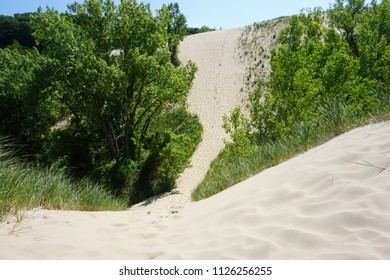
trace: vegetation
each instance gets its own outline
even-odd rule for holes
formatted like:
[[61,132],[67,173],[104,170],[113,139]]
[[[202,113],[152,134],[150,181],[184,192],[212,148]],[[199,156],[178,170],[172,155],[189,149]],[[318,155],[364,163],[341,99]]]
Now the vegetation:
[[31,155],[38,151],[42,145],[43,141],[42,137],[61,115],[61,109],[48,91],[43,88],[46,78],[44,73],[49,65],[49,59],[39,54],[38,49],[28,49],[16,44],[4,49],[0,49],[0,61],[2,66],[0,69],[0,135],[5,135],[12,136],[17,143],[24,145],[25,153]]
[[13,17],[9,16],[0,16],[0,48],[4,48],[11,45],[15,42],[17,42],[23,46],[31,48],[35,45],[35,41],[32,35],[32,31],[30,21],[30,14],[17,14]]
[[[287,26],[290,17],[280,17],[275,19],[253,24],[246,26],[240,37],[239,44],[239,57],[247,67],[246,69],[245,84],[241,89],[241,93],[252,91],[257,85],[259,77],[264,80],[268,80],[271,70],[270,62],[271,58],[271,50],[275,48],[277,44],[277,37],[281,30]],[[247,103],[248,101],[244,94],[243,103]]]
[[46,169],[40,169],[30,164],[15,159],[15,155],[11,153],[9,147],[5,148],[5,140],[2,140],[0,150],[0,221],[9,213],[13,213],[18,215],[19,211],[39,207],[43,207],[49,209],[84,210],[88,211],[107,210],[122,210],[126,209],[127,205],[126,201],[122,199],[115,199],[101,186],[97,185],[86,179],[83,180],[73,181],[67,177],[64,173]]
[[203,26],[199,28],[197,27],[188,27],[187,30],[187,35],[193,35],[195,34],[208,32],[212,31],[216,31],[216,29],[215,28],[211,28],[206,26]]
[[186,35],[187,25],[186,23],[187,21],[184,15],[180,12],[179,3],[171,3],[167,6],[163,5],[163,10],[167,10],[169,17],[169,21],[167,27],[167,31],[170,36],[168,40],[168,46],[170,50],[171,54],[171,61],[174,65],[179,66],[180,62],[178,56],[178,48],[180,41],[182,41],[185,35]]
[[[186,65],[175,65],[172,61],[172,47],[179,42],[186,27],[177,4],[164,7],[154,16],[149,6],[132,0],[123,0],[117,7],[112,0],[86,0],[83,4],[76,3],[69,5],[67,13],[61,14],[53,9],[40,10],[29,17],[34,37],[40,49],[24,47],[17,43],[0,50],[0,135],[9,136],[27,160],[51,170],[61,170],[75,178],[88,178],[106,187],[112,195],[126,199],[129,205],[151,196],[174,189],[176,179],[189,163],[189,159],[200,140],[202,128],[197,117],[190,114],[186,111],[188,93],[197,68],[191,61]],[[33,174],[33,165],[28,165],[26,173]],[[0,186],[0,192],[7,193],[4,186]],[[43,171],[36,171],[39,178]]]
[[171,53],[171,61],[175,66],[179,66],[181,64],[178,55],[178,47],[180,43],[186,35],[191,35],[204,32],[215,31],[215,29],[210,28],[206,26],[202,26],[201,28],[192,28],[187,26],[187,21],[185,16],[180,12],[180,8],[178,3],[172,3],[163,6],[162,11],[168,13],[169,19],[167,29],[168,33],[170,37],[168,41],[168,45]]
[[390,108],[389,69],[390,39],[390,1],[384,0],[379,4],[374,1],[366,6],[364,0],[338,0],[327,14],[319,9],[309,10],[291,18],[288,25],[281,33],[278,39],[279,46],[272,52],[271,59],[272,72],[268,81],[260,80],[256,89],[248,94],[251,103],[250,119],[245,119],[239,109],[234,110],[229,118],[225,117],[225,128],[233,140],[219,156],[204,180],[192,196],[198,200],[214,194],[260,171],[324,141],[351,128],[388,115]]
[[[14,17],[0,15],[0,48],[8,47],[16,42],[23,46],[28,48],[37,47],[41,49],[36,43],[32,34],[31,17],[32,13],[26,13],[24,14],[15,14]],[[204,26],[200,27],[188,27],[186,18],[180,11],[179,3],[172,3],[167,5],[164,5],[162,9],[169,13],[170,21],[168,22],[167,29],[168,33],[173,37],[170,43],[170,48],[172,56],[171,58],[177,59],[177,47],[181,40],[187,35],[192,35],[207,32],[214,31],[217,29]],[[180,61],[171,60],[176,65],[180,64]]]

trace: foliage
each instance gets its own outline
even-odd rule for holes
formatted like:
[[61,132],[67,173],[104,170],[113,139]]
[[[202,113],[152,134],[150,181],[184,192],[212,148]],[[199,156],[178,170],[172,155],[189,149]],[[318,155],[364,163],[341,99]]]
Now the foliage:
[[[0,135],[7,135],[18,149],[32,165],[15,163],[9,164],[21,171],[17,175],[25,172],[28,179],[21,185],[9,184],[6,192],[18,194],[22,188],[37,189],[37,196],[26,190],[26,207],[30,207],[27,197],[39,196],[40,190],[36,188],[35,177],[50,181],[60,171],[80,180],[79,184],[89,189],[94,188],[94,184],[86,181],[85,177],[108,188],[112,194],[120,197],[125,196],[126,203],[134,203],[151,195],[170,190],[175,186],[175,180],[188,164],[190,157],[199,141],[202,129],[197,117],[187,113],[187,96],[197,68],[192,62],[180,67],[172,63],[172,46],[179,44],[186,31],[185,18],[180,12],[177,3],[164,7],[154,16],[148,5],[131,0],[123,0],[118,6],[111,0],[86,0],[85,2],[68,5],[68,11],[63,15],[53,9],[39,10],[35,14],[12,17],[0,17],[0,23],[6,22],[7,34],[19,33],[16,21],[25,23],[32,30],[39,48],[26,48],[17,43],[0,50]],[[65,199],[58,207],[67,207],[67,200],[73,200],[72,195],[67,190],[58,192],[58,199]],[[40,170],[44,166],[51,171]],[[40,165],[38,170],[32,164]],[[98,194],[101,187],[95,187]]]
[[[260,136],[276,138],[285,133],[289,134],[293,133],[292,127],[297,123],[302,122],[313,127],[323,117],[320,105],[327,103],[335,105],[341,103],[355,111],[356,115],[364,117],[368,115],[375,109],[378,91],[377,89],[385,86],[389,83],[378,70],[388,67],[384,60],[388,44],[383,37],[388,35],[378,27],[387,21],[380,23],[381,19],[374,16],[390,2],[385,1],[368,9],[364,5],[364,1],[338,1],[331,13],[331,26],[336,26],[336,30],[332,28],[325,29],[324,13],[320,10],[309,11],[298,16],[292,17],[289,25],[281,34],[279,38],[280,47],[273,52],[272,59],[272,72],[267,90],[270,94],[264,95],[262,86],[251,94],[252,108],[251,120],[255,128],[260,132]],[[263,96],[265,101],[260,101]]]
[[226,133],[229,134],[232,141],[232,143],[225,140],[225,144],[232,147],[231,148],[237,155],[244,156],[248,152],[247,149],[251,141],[250,137],[250,124],[241,111],[240,107],[235,107],[232,111],[229,118],[225,114],[223,117],[223,127]]
[[358,26],[360,19],[361,19],[365,9],[365,0],[337,0],[333,8],[330,12],[331,22],[334,27],[341,33],[343,37],[349,45],[352,53],[356,56],[359,56],[358,42],[359,38]]
[[10,136],[20,144],[28,145],[28,152],[38,151],[43,139],[42,135],[46,133],[61,113],[61,109],[49,95],[48,91],[42,89],[42,84],[45,78],[37,79],[35,78],[41,75],[49,62],[49,60],[38,53],[37,49],[26,49],[17,44],[11,47],[0,50],[0,63],[2,66],[0,69],[0,134]]
[[25,47],[32,48],[35,44],[34,39],[32,35],[32,31],[29,18],[30,14],[15,14],[15,17],[7,16],[0,16],[0,48],[4,48],[11,45],[15,42],[17,42],[21,45]]
[[188,27],[187,30],[186,35],[193,35],[195,34],[208,32],[212,31],[216,31],[216,29],[215,28],[211,28],[206,26],[201,26],[203,27],[198,28],[200,27]]
[[[40,10],[31,17],[36,39],[44,48],[42,53],[50,63],[45,74],[46,80],[44,90],[49,91],[68,112],[67,125],[59,130],[53,128],[46,135],[44,159],[53,161],[56,166],[78,172],[82,175],[89,174],[112,186],[115,193],[137,196],[152,185],[158,184],[152,188],[164,191],[173,187],[173,178],[176,178],[189,159],[189,154],[185,152],[180,153],[178,142],[195,144],[194,139],[173,130],[169,130],[160,123],[177,109],[186,106],[187,97],[197,67],[191,62],[182,67],[175,67],[171,62],[171,55],[168,42],[174,37],[166,30],[173,17],[163,9],[154,17],[149,6],[135,1],[123,0],[117,7],[113,1],[87,0],[83,4],[73,3],[66,14],[60,14],[53,9]],[[162,174],[169,178],[169,184],[165,181],[142,179],[143,187],[136,187],[145,169]],[[158,159],[151,168],[146,168],[153,159]],[[167,163],[169,157],[174,162]]]
[[167,26],[167,32],[169,36],[168,43],[169,48],[171,53],[171,61],[175,66],[179,66],[180,62],[178,56],[178,45],[183,39],[186,34],[187,28],[187,22],[186,18],[180,11],[179,5],[176,1],[176,3],[172,3],[163,6],[163,8],[158,12],[162,15],[167,14],[169,20]]
[[[326,14],[321,9],[308,10],[290,18],[289,24],[281,33],[278,39],[278,47],[272,51],[271,63],[272,72],[268,81],[259,80],[257,88],[249,93],[250,106],[250,120],[245,120],[235,109],[225,125],[234,143],[229,144],[213,165],[205,180],[192,195],[197,200],[213,194],[265,168],[278,163],[282,159],[286,159],[352,127],[366,123],[372,118],[382,118],[383,114],[389,114],[389,57],[390,0],[383,0],[379,4],[375,1],[368,5],[362,0],[337,0],[332,9]],[[236,149],[246,143],[247,152],[237,153]],[[244,129],[243,123],[251,125]]]
[[13,153],[7,145],[5,140],[1,140],[0,147],[0,223],[6,215],[37,207],[42,207],[46,209],[56,209],[79,210],[93,211],[100,210],[125,210],[128,204],[123,200],[112,198],[102,187],[91,182],[85,179],[77,182],[71,180],[63,173],[51,170],[41,169],[16,159]]
[[172,190],[179,176],[189,164],[188,160],[195,151],[197,146],[201,140],[202,127],[197,116],[189,114],[184,108],[180,108],[162,117],[161,121],[157,123],[162,127],[153,127],[157,135],[152,141],[153,150],[141,170],[139,178],[136,184],[136,188],[138,188],[138,197],[133,198],[136,202],[151,196],[164,192]]

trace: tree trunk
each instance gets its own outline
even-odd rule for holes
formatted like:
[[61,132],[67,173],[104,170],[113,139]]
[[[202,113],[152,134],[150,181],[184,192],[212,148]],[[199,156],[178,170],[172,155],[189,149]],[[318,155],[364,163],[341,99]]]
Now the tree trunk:
[[119,150],[117,140],[111,124],[106,120],[102,120],[102,126],[106,141],[108,147],[112,158],[119,162],[120,158]]

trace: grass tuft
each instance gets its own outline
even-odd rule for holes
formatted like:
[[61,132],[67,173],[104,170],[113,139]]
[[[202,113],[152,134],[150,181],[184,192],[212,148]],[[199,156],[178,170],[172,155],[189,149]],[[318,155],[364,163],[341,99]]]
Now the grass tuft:
[[2,221],[6,215],[12,213],[17,215],[21,211],[39,207],[47,209],[79,210],[92,211],[110,210],[111,211],[123,210],[127,208],[126,201],[113,197],[101,186],[97,185],[86,179],[78,181],[72,180],[65,174],[60,172],[56,172],[46,169],[41,169],[29,164],[20,161],[16,159],[11,151],[4,143],[4,141],[0,141],[0,221]]

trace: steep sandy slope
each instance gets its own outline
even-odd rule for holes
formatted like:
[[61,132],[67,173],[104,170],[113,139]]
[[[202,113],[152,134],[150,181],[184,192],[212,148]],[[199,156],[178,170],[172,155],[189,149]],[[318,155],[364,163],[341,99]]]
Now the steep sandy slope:
[[390,144],[390,123],[383,123],[356,129],[306,153],[263,172],[223,192],[203,201],[190,204],[168,217],[160,216],[156,213],[149,214],[138,211],[92,213],[36,210],[27,213],[23,222],[12,228],[12,224],[0,226],[0,259],[192,259],[390,259]]
[[239,42],[244,28],[239,28],[199,34],[187,37],[180,45],[179,56],[183,64],[190,60],[194,62],[198,67],[193,86],[188,97],[189,111],[198,115],[203,126],[202,140],[191,160],[191,167],[186,169],[177,182],[177,188],[171,192],[152,198],[147,201],[132,207],[131,211],[138,211],[150,213],[158,219],[162,216],[167,217],[177,212],[185,205],[191,202],[191,192],[202,180],[209,168],[210,164],[224,146],[224,139],[228,137],[222,127],[222,115],[229,113],[233,108],[242,104],[242,94],[239,89],[243,86],[246,70],[244,62],[239,58],[238,51]]
[[196,63],[199,69],[196,76],[193,87],[190,93],[188,102],[190,111],[198,115],[203,126],[203,134],[202,141],[192,159],[192,168],[186,170],[178,183],[179,190],[189,191],[196,187],[201,181],[206,173],[212,160],[216,157],[224,145],[223,141],[227,136],[222,127],[222,118],[224,114],[228,114],[234,107],[241,105],[242,95],[239,91],[243,84],[245,73],[245,66],[238,56],[238,42],[244,29],[232,29],[200,34],[188,37],[181,43],[179,56],[184,64],[190,60]]
[[235,48],[241,33],[239,29],[202,34],[186,38],[181,47],[181,60],[191,59],[197,63],[199,68],[189,102],[190,110],[198,114],[204,126],[204,139],[192,160],[193,166],[184,173],[178,183],[178,188],[172,192],[149,200],[123,212],[74,212],[37,210],[26,212],[21,224],[11,220],[0,225],[0,259],[390,259],[390,123],[384,123],[368,126],[351,131],[284,163],[269,169],[221,193],[201,202],[190,203],[189,194],[206,172],[211,161],[223,146],[224,131],[220,128],[222,115],[241,102],[239,92],[245,67],[240,63]]

